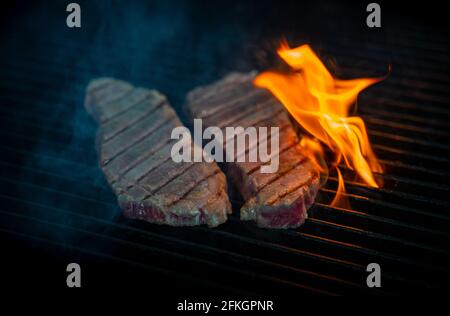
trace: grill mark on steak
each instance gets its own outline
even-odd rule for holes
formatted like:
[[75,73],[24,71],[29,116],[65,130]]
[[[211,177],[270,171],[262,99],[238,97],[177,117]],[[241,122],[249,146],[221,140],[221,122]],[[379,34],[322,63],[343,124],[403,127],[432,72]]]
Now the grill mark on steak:
[[[168,178],[161,182],[153,182],[151,186],[147,185],[148,189],[150,186],[150,192],[155,193],[167,184],[178,177],[182,175],[195,165],[195,163],[184,163],[177,168],[173,168],[173,166],[166,168],[168,173]],[[161,164],[157,166],[138,179],[138,183],[141,184],[141,182],[146,180],[146,178],[150,178],[154,172],[158,172],[158,169],[165,167],[168,161],[170,166],[172,164],[169,158]],[[154,183],[158,186],[153,187],[153,183]]]
[[94,94],[94,98],[98,99],[97,103],[99,107],[103,108],[104,106],[109,104],[115,101],[120,99],[124,96],[132,91],[132,89],[131,85],[125,84],[122,85],[118,87],[113,88],[109,83],[106,88],[99,91]]
[[[261,142],[260,144],[259,134],[258,137],[257,143],[251,146],[247,146],[249,147],[242,153],[238,156],[239,157],[241,156],[246,157],[248,153],[252,150],[257,150],[259,145],[260,147],[262,144]],[[287,129],[289,126],[290,125],[286,124],[280,127],[279,128],[279,132],[278,136],[280,137],[283,131]],[[267,140],[263,143],[270,144],[272,138],[272,134],[270,133],[267,134]],[[237,161],[237,157],[238,152],[236,151],[235,150],[235,161]]]
[[[171,159],[170,155],[162,151],[170,146],[165,146],[153,154],[149,157],[147,158],[153,158],[158,159],[154,157],[159,155],[157,154],[163,152],[163,154],[161,159],[160,161],[152,159],[141,161],[143,162],[135,166],[135,168],[129,170],[124,176],[124,178],[127,174],[129,178],[131,176],[134,174],[134,181],[138,182],[151,172],[162,164]],[[151,162],[151,163],[155,162],[155,165],[146,166],[150,168],[143,168],[143,172],[138,172],[140,171],[139,166],[140,165],[144,164],[146,162]]]
[[[161,140],[160,135],[155,133],[135,144],[120,155],[116,157],[109,162],[103,166],[107,171],[112,170],[122,170],[121,175],[125,174],[127,172],[136,166],[141,163],[146,159],[150,158],[159,150],[163,148],[173,140],[166,138],[162,143]],[[171,133],[171,129],[169,125],[171,122],[176,121],[176,116],[167,122],[167,124],[162,123],[157,127],[158,131],[162,131],[167,133]],[[151,147],[151,150],[144,154],[141,152],[146,151],[147,147]]]
[[193,164],[190,164],[185,168],[181,169],[181,172],[178,173],[174,175],[170,178],[161,184],[156,188],[152,191],[152,193],[156,193],[166,186],[169,183],[173,180],[180,176],[184,175],[186,173],[192,168],[197,165]]
[[[252,84],[245,80],[242,85],[238,87],[238,91],[236,91],[236,82],[231,80],[223,83],[213,84],[215,88],[211,90],[209,86],[208,89],[204,89],[201,87],[195,89],[189,92],[188,101],[192,104],[192,108],[200,108],[199,118],[206,114],[210,113],[216,110],[215,108],[223,104],[227,103],[231,101],[235,98],[235,95],[242,95],[241,90],[250,89],[252,88]],[[204,107],[203,102],[208,99],[207,107]],[[227,93],[231,90],[236,93],[233,94]],[[234,75],[230,75],[231,78]]]
[[269,204],[267,205],[272,205],[279,201],[284,197],[300,189],[302,189],[306,186],[314,181],[314,180],[319,177],[314,177],[294,187],[280,195],[279,196],[272,199],[267,202]]
[[231,100],[225,103],[220,104],[220,106],[214,107],[215,111],[211,112],[201,117],[204,119],[210,119],[217,116],[222,116],[229,113],[234,113],[235,109],[242,107],[242,103],[247,104],[252,101],[258,104],[258,99],[264,99],[264,93],[260,90],[252,90],[248,87],[248,93],[239,95],[235,97]]
[[[281,183],[292,176],[291,173],[295,168],[295,172],[300,172],[299,178],[303,177],[299,168],[308,161],[304,155],[297,155],[299,149],[295,147],[289,153],[285,154],[280,157],[279,170],[275,173],[255,173],[252,175],[245,171],[245,167],[234,165],[230,169],[232,174],[236,175],[238,173],[242,174],[239,178],[239,182],[237,185],[244,199],[250,199],[254,197],[258,198],[260,191],[263,197],[260,201],[264,201],[267,197],[267,193],[273,191],[272,185],[274,185],[276,190],[278,185],[281,187],[277,189],[283,189],[286,185]],[[292,179],[288,184],[295,184],[299,179]]]
[[[242,124],[243,121],[251,115],[253,114],[255,120],[258,117],[255,115],[261,115],[268,114],[265,116],[263,116],[263,119],[267,119],[271,116],[275,116],[280,113],[284,109],[278,109],[278,111],[273,111],[276,110],[270,107],[274,100],[266,100],[266,101],[258,105],[253,109],[250,108],[242,111],[242,112],[228,118],[228,119],[221,121],[221,124],[219,124],[219,127],[234,126],[243,126],[247,127],[250,126],[254,126],[254,124],[258,122],[247,124]],[[207,119],[207,123],[209,122]],[[244,122],[247,123],[249,122]]]
[[[105,124],[105,127],[110,124],[111,124],[111,121],[117,121],[120,119],[122,119],[121,116],[126,114],[130,112],[133,108],[141,106],[145,104],[152,107],[149,108],[155,107],[153,103],[149,102],[153,97],[151,93],[145,93],[145,92],[140,95],[137,95],[134,99],[130,98],[130,100],[127,100],[128,106],[123,108],[117,112],[102,121],[102,124]],[[161,100],[162,103],[166,100]]]
[[[221,93],[219,92],[208,99],[199,101],[198,107],[201,107],[201,116],[206,117],[204,116],[208,116],[215,115],[219,111],[223,110],[223,108],[229,107],[235,105],[241,101],[245,96],[245,94],[249,93],[253,94],[253,92],[250,85],[243,85],[234,91],[234,93]],[[207,102],[208,107],[205,109],[205,102]]]
[[282,172],[278,172],[274,175],[277,175],[271,179],[258,188],[256,192],[256,195],[260,192],[265,188],[269,186],[279,179],[283,177],[285,175],[289,173],[296,168],[306,162],[306,157],[300,157],[300,159],[293,165],[288,168]]
[[[109,153],[105,153],[105,161],[109,162],[115,159],[121,155],[126,151],[137,144],[142,141],[153,132],[160,126],[170,121],[170,119],[167,119],[163,121],[159,125],[155,126],[150,124],[145,124],[149,127],[142,134],[139,130],[138,133],[141,133],[139,137],[138,135],[133,141],[129,142],[126,141],[123,132],[121,135],[125,143],[121,146],[114,147],[109,151],[113,151]],[[108,143],[111,143],[115,140],[113,139]],[[137,129],[136,126],[132,127]],[[154,119],[153,117],[150,118]],[[144,122],[143,120],[142,123]],[[118,139],[117,137],[116,140]]]
[[108,123],[112,119],[118,116],[122,113],[127,111],[131,107],[137,103],[147,98],[151,98],[151,94],[144,89],[133,89],[118,99],[107,103],[108,111],[103,113],[101,120],[101,123],[104,124]]
[[[176,178],[168,185],[164,186],[159,190],[157,194],[162,194],[171,197],[165,201],[168,202],[173,202],[185,194],[193,198],[200,196],[204,196],[208,199],[211,192],[209,186],[218,186],[212,182],[208,182],[204,183],[203,180],[207,179],[211,174],[216,172],[220,172],[221,176],[224,177],[217,165],[213,164],[214,165],[200,164],[196,163],[193,168],[189,168],[186,173],[181,176]],[[183,181],[182,182],[183,178],[187,178],[192,181],[187,182]],[[206,185],[209,188],[205,188]],[[190,191],[191,193],[187,192]]]
[[[193,191],[202,183],[210,178],[215,176],[221,172],[219,169],[217,170],[216,170],[211,174],[202,179],[198,180],[197,181],[194,186],[193,185],[190,189],[177,199],[169,204],[169,206],[172,206],[178,203],[186,197]],[[219,191],[217,194],[221,194]]]
[[134,87],[124,82],[112,79],[99,79],[89,84],[85,100],[87,108],[100,125],[97,137],[102,170],[116,195],[120,206],[127,217],[145,220],[150,222],[177,226],[207,224],[213,227],[226,221],[227,215],[231,213],[231,207],[227,194],[225,177],[215,163],[176,163],[171,160],[171,146],[175,141],[170,138],[173,128],[183,125],[164,97],[157,92]]
[[[279,151],[278,156],[282,155],[283,154],[287,151],[291,149],[295,146],[297,146],[297,143],[294,142],[292,143],[286,147],[285,147]],[[252,175],[255,172],[260,169],[262,163],[261,163],[248,170],[247,173],[248,175]]]
[[139,164],[146,159],[148,159],[160,149],[167,145],[167,144],[171,143],[172,139],[168,139],[165,143],[159,144],[159,146],[156,146],[151,149],[148,153],[140,156],[132,162],[120,173],[119,174],[116,180],[113,180],[113,183],[124,176],[127,172]]
[[[160,163],[156,165],[151,167],[151,169],[145,171],[145,173],[137,178],[133,180],[137,182],[138,185],[144,178],[151,174],[151,172],[155,171],[156,169],[165,163],[169,161],[170,161],[170,157],[167,157],[163,159],[165,160],[158,162]],[[127,186],[128,189],[132,187],[137,184],[135,184],[131,184]],[[117,180],[118,181],[120,181],[120,179],[126,177],[126,173],[125,175]],[[148,192],[152,192],[151,190]],[[130,170],[132,170],[131,168]]]
[[[244,85],[239,87],[235,93],[229,94],[225,94],[217,93],[211,97],[206,100],[199,101],[197,105],[198,107],[202,107],[200,113],[200,117],[206,117],[214,115],[225,108],[238,104],[242,99],[247,97],[245,93],[249,92],[253,95],[255,93],[250,85]],[[203,107],[205,106],[205,101],[207,101],[207,108]]]
[[[160,101],[157,105],[143,113],[141,116],[137,116],[134,120],[130,120],[128,121],[128,125],[125,125],[114,132],[108,136],[105,135],[104,142],[105,143],[111,141],[118,136],[119,136],[123,133],[128,129],[134,125],[132,124],[137,124],[144,120],[145,119],[164,104],[165,101]],[[135,106],[141,104],[145,104],[146,101],[142,101],[135,104],[133,105]],[[129,111],[132,109],[126,109]],[[121,113],[124,114],[125,112]]]
[[[160,183],[156,186],[150,189],[151,194],[173,192],[175,189],[177,193],[184,192],[190,188],[195,189],[196,185],[213,173],[220,169],[214,167],[205,169],[206,166],[193,163],[183,168],[176,174],[172,175],[172,179],[169,181],[164,181]],[[196,180],[185,184],[183,182],[181,187],[173,186],[173,184],[178,182],[184,176],[191,178]],[[204,169],[208,172],[203,173]],[[166,186],[170,183],[172,186]]]
[[[270,202],[270,196],[272,199],[275,194],[275,199],[279,199],[283,197],[287,194],[291,192],[296,187],[302,183],[309,183],[310,180],[315,177],[315,173],[311,172],[313,166],[311,164],[309,160],[306,162],[304,162],[298,165],[293,169],[292,169],[282,177],[279,178],[270,185],[259,191],[257,195],[255,195],[255,199],[263,199]],[[288,192],[285,194],[280,194],[279,195],[280,191]],[[273,203],[266,203],[267,205],[271,205]],[[302,179],[307,179],[307,181]]]
[[[258,126],[263,123],[266,122],[270,121],[274,115],[276,116],[280,114],[283,114],[283,109],[282,109],[278,112],[274,114],[269,114],[268,116],[264,117],[258,121],[252,123],[247,125],[246,127],[251,126]],[[226,138],[224,144],[226,147],[226,142],[230,140],[231,140],[231,136],[230,138]],[[236,137],[242,134],[243,133],[238,133],[240,134],[237,134],[233,137]],[[220,127],[223,129],[225,127],[219,126]]]

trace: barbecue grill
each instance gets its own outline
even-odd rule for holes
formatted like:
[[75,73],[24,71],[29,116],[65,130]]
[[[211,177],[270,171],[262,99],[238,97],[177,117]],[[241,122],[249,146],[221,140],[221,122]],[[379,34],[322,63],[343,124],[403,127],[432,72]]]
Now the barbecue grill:
[[[45,2],[28,3],[26,13],[16,4],[8,4],[2,13],[15,19],[3,19],[0,77],[1,150],[0,161],[0,235],[4,247],[2,277],[12,286],[43,284],[53,287],[65,287],[65,266],[71,262],[80,263],[83,273],[83,288],[150,288],[163,296],[169,292],[176,301],[183,295],[228,295],[236,297],[283,297],[301,294],[395,294],[408,292],[445,291],[449,280],[450,198],[449,176],[450,146],[449,40],[444,27],[436,28],[427,20],[391,7],[382,13],[382,29],[370,29],[365,24],[365,5],[334,4],[326,2],[288,3],[257,2],[217,3],[203,2],[183,3],[135,2],[126,8],[124,3],[82,2],[82,28],[68,29],[65,24],[65,3]],[[351,170],[342,168],[351,209],[328,206],[337,189],[337,174],[332,172],[310,211],[306,223],[297,229],[279,230],[261,229],[250,223],[240,221],[236,211],[225,224],[213,229],[202,227],[179,228],[154,225],[124,218],[99,167],[95,147],[96,124],[83,109],[85,88],[90,79],[100,76],[112,76],[163,92],[184,120],[182,109],[186,93],[194,87],[214,81],[231,71],[263,70],[273,64],[272,49],[281,34],[293,42],[311,44],[338,78],[385,75],[390,71],[386,80],[362,93],[358,99],[357,113],[365,120],[373,147],[387,172],[376,176],[384,182],[380,189],[371,188],[359,181]],[[381,288],[368,288],[366,283],[368,263],[377,263],[381,266],[382,284]],[[233,197],[234,209],[238,211],[239,197]],[[30,261],[37,265],[37,271],[27,268]]]

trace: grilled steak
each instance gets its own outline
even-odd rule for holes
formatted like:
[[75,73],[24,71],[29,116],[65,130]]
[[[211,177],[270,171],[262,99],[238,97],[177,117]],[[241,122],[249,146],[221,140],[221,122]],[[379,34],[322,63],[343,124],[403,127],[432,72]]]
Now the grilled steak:
[[164,96],[156,91],[132,86],[125,82],[109,78],[101,78],[93,81],[88,85],[85,103],[87,109],[100,125],[97,140],[101,167],[107,179],[118,198],[118,201],[126,216],[144,220],[154,223],[178,226],[206,224],[210,226],[216,226],[226,221],[228,213],[232,213],[227,194],[225,176],[215,163],[175,163],[171,158],[171,148],[175,140],[171,140],[172,129],[182,124]]
[[319,172],[312,162],[304,155],[302,148],[298,145],[299,141],[287,113],[283,107],[267,90],[255,88],[252,82],[254,74],[241,74],[235,73],[228,76],[222,80],[207,86],[196,88],[188,94],[186,107],[191,118],[201,118],[204,127],[217,126],[223,129],[227,126],[232,127],[241,126],[245,128],[250,126],[259,127],[279,127],[279,170],[274,173],[263,173],[259,170],[262,162],[232,162],[228,164],[227,174],[240,192],[245,201],[241,209],[241,220],[254,220],[259,227],[282,228],[297,227],[302,224],[307,216],[307,209],[312,205],[319,187]]

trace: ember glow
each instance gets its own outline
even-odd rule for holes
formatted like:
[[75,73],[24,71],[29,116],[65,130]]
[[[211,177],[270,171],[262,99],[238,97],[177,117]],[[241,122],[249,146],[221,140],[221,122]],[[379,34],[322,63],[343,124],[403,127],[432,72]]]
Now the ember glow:
[[[282,73],[270,71],[259,74],[254,81],[255,86],[268,89],[281,102],[300,125],[314,137],[312,138],[304,136],[301,143],[308,154],[318,166],[322,173],[328,172],[324,168],[324,151],[321,144],[325,144],[333,153],[335,157],[333,164],[337,168],[342,159],[348,168],[355,171],[365,183],[372,187],[379,187],[372,172],[382,173],[382,168],[371,147],[363,120],[357,116],[349,116],[351,107],[355,102],[360,91],[375,83],[379,82],[383,78],[362,78],[347,80],[342,80],[334,78],[308,44],[291,49],[285,41],[277,51],[279,56],[291,67],[290,73]],[[341,173],[338,168],[338,187],[336,196],[331,204],[335,206],[344,206],[346,202],[342,194],[346,191]]]

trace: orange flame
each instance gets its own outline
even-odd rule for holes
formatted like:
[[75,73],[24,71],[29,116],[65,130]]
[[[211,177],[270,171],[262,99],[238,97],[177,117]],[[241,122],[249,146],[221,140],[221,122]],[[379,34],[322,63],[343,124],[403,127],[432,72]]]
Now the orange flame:
[[[292,68],[292,73],[264,72],[255,77],[254,84],[259,87],[266,88],[279,100],[302,127],[318,140],[328,146],[334,154],[336,159],[336,165],[343,159],[348,168],[356,171],[365,183],[372,187],[379,187],[372,172],[382,173],[382,168],[371,147],[363,120],[357,116],[349,116],[350,108],[355,102],[360,91],[384,78],[362,78],[347,80],[335,79],[308,44],[291,49],[285,41],[277,51],[279,56]],[[304,146],[311,156],[324,155],[320,143],[315,144],[310,139],[302,140]],[[341,173],[337,170],[339,183],[336,197],[333,201],[332,205],[342,205],[341,193],[346,193]],[[312,160],[317,163],[317,157]],[[318,169],[323,171],[322,167]]]

